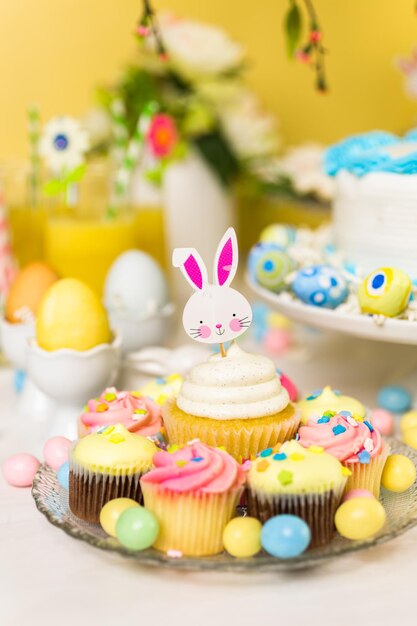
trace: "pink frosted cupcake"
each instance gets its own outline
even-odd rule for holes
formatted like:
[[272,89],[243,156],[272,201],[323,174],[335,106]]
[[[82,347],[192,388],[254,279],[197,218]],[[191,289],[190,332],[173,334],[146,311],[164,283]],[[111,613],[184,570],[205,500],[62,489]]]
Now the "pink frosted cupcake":
[[118,391],[114,388],[107,388],[99,398],[89,400],[79,418],[78,429],[79,438],[95,432],[104,426],[110,425],[121,424],[132,433],[151,438],[157,437],[162,427],[161,408],[155,401],[137,392]]
[[383,441],[380,432],[372,426],[370,422],[359,418],[355,419],[349,411],[342,411],[338,414],[328,411],[321,417],[313,417],[308,420],[306,425],[299,427],[299,444],[306,448],[311,446],[320,447],[343,463],[352,473],[347,482],[346,491],[353,489],[365,489],[374,493],[375,497],[379,497],[382,472],[390,449]]
[[167,451],[157,452],[152,459],[155,469],[142,477],[141,484],[145,507],[154,513],[160,524],[160,533],[154,547],[162,551],[176,550],[190,556],[212,555],[223,551],[222,533],[227,523],[234,515],[242,492],[245,475],[243,468],[225,451],[196,442],[180,448],[173,446]]

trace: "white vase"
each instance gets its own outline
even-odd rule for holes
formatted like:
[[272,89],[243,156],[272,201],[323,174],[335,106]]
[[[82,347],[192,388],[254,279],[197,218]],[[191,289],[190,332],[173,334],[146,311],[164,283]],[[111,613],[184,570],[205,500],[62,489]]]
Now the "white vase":
[[169,166],[164,174],[163,189],[163,202],[165,213],[165,224],[166,242],[168,257],[168,265],[171,269],[171,283],[173,290],[173,294],[177,304],[182,304],[190,295],[190,288],[179,271],[171,267],[171,258],[173,249],[177,247],[193,247],[198,250],[206,264],[209,272],[209,278],[217,245],[227,228],[234,225],[235,217],[234,204],[232,194],[221,183],[199,154],[195,152],[190,152],[185,159],[176,162]]

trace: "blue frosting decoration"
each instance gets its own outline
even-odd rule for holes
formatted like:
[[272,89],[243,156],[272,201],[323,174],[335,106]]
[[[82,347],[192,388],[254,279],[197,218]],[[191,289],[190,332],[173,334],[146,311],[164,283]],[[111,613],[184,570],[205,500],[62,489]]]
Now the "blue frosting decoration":
[[344,169],[359,177],[371,172],[376,171],[410,175],[417,173],[417,150],[397,158],[391,156],[384,148],[396,144],[405,144],[417,141],[417,128],[408,132],[404,138],[400,138],[391,133],[379,131],[373,131],[365,134],[355,135],[336,144],[326,151],[324,159],[324,169],[328,175],[335,176],[339,171]]

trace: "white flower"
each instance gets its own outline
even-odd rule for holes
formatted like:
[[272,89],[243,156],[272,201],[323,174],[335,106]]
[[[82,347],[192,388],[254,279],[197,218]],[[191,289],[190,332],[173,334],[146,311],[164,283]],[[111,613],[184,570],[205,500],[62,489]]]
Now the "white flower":
[[44,128],[39,145],[39,153],[45,160],[48,168],[55,174],[60,175],[71,171],[84,162],[84,155],[89,146],[88,137],[86,131],[82,129],[81,125],[78,120],[66,116],[54,118],[49,121]]
[[225,32],[213,26],[192,20],[176,18],[169,14],[162,14],[159,21],[161,36],[164,46],[168,54],[170,63],[185,76],[191,79],[199,79],[204,76],[224,73],[236,69],[241,65],[244,55],[243,47],[229,38]]
[[261,110],[258,102],[254,95],[246,91],[242,91],[240,95],[219,110],[219,117],[225,134],[237,156],[243,159],[252,159],[274,154],[278,150],[280,142],[275,118]]
[[325,173],[323,167],[323,159],[325,148],[316,144],[307,144],[290,149],[283,158],[276,163],[277,172],[286,175],[292,181],[295,191],[303,195],[310,194],[314,194],[324,200],[331,200],[334,194],[334,180]]

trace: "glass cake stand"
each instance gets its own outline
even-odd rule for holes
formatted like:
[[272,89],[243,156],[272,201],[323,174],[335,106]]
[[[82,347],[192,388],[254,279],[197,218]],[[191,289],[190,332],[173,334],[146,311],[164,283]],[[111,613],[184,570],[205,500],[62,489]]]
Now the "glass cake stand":
[[[400,535],[417,524],[417,483],[404,493],[396,494],[382,490],[381,499],[387,514],[387,522],[378,535],[367,541],[349,541],[338,536],[327,546],[308,551],[300,557],[289,560],[281,560],[262,553],[252,558],[236,559],[224,553],[212,557],[196,558],[187,557],[173,558],[164,553],[151,549],[140,552],[132,552],[122,547],[117,540],[107,536],[99,525],[88,524],[75,517],[70,511],[68,505],[68,492],[60,486],[52,469],[44,465],[39,470],[34,480],[32,492],[37,508],[53,524],[71,536],[101,549],[115,552],[135,560],[138,565],[187,570],[258,571],[287,571],[312,567],[353,552],[365,550],[391,540]],[[401,453],[410,458],[417,467],[417,452],[393,438],[386,438],[393,453]]]

